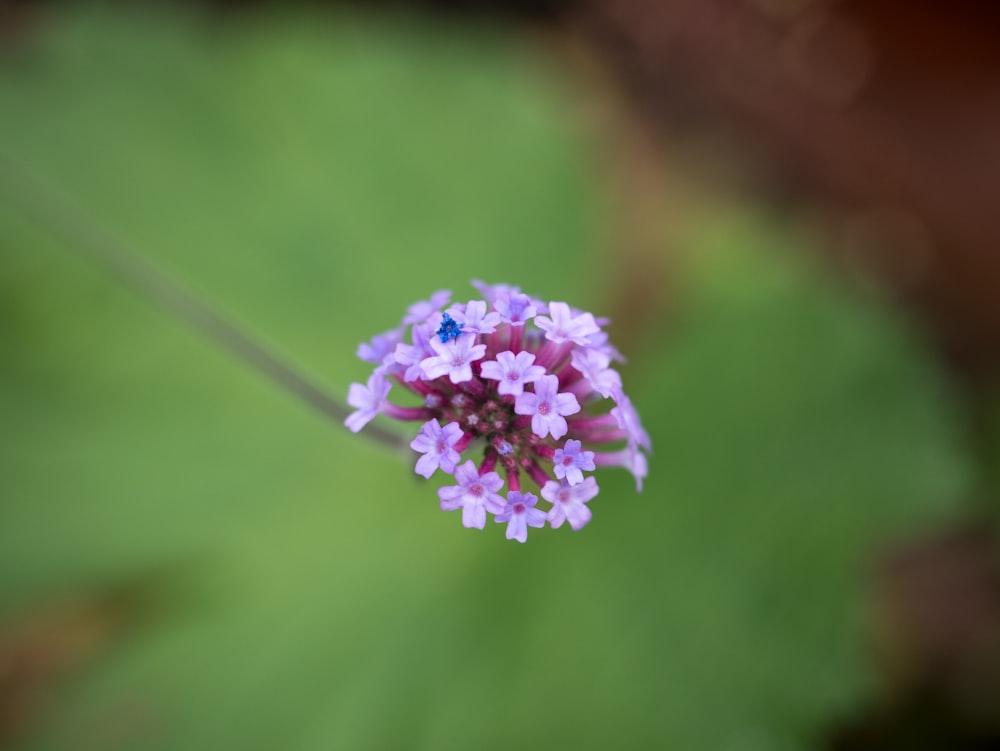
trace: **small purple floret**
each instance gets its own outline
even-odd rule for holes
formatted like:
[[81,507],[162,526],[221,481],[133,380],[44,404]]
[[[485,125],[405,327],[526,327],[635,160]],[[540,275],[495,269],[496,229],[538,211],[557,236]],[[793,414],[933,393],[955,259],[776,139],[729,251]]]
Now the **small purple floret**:
[[498,296],[495,304],[502,321],[513,326],[522,326],[538,314],[538,306],[526,295],[514,292]]
[[611,397],[614,392],[621,389],[621,379],[618,372],[609,368],[610,358],[605,354],[595,349],[581,349],[573,352],[571,356],[572,367],[582,374],[592,388],[606,398]]
[[521,292],[519,287],[503,284],[497,284],[493,285],[485,283],[479,280],[472,280],[471,283],[489,303],[495,307],[497,306],[497,300],[501,295],[515,294]]
[[592,512],[585,504],[597,495],[599,489],[593,477],[587,477],[585,481],[577,485],[571,485],[565,482],[559,483],[549,481],[542,489],[541,493],[543,498],[551,503],[552,507],[547,516],[551,526],[556,529],[567,520],[573,530],[579,530],[591,520]]
[[430,348],[435,352],[435,356],[424,359],[420,364],[426,379],[433,380],[447,375],[452,383],[456,384],[472,380],[473,376],[471,363],[484,357],[487,349],[485,344],[475,344],[476,336],[472,334],[462,335],[453,341],[443,342],[436,338],[430,340]]
[[489,334],[494,332],[496,327],[501,321],[501,315],[496,312],[487,312],[487,302],[479,300],[475,300],[467,303],[464,309],[460,306],[453,308],[451,312],[454,316],[462,331],[468,333]]
[[582,445],[581,441],[568,438],[563,449],[556,449],[553,457],[555,477],[561,480],[565,479],[568,484],[572,486],[583,482],[583,471],[593,471],[595,468],[593,451],[581,451]]
[[385,360],[386,356],[393,353],[397,344],[402,340],[402,334],[401,330],[397,329],[373,337],[370,343],[364,343],[360,344],[357,350],[357,356],[362,360],[368,362],[381,364]]
[[524,392],[515,399],[515,414],[531,416],[531,429],[538,437],[543,438],[550,434],[557,440],[563,437],[568,431],[566,416],[580,412],[580,406],[575,396],[568,393],[558,393],[559,379],[553,375],[545,375],[534,383],[534,392]]
[[536,356],[526,351],[521,351],[516,355],[511,351],[506,351],[498,354],[495,360],[482,362],[481,373],[483,378],[498,381],[497,389],[499,394],[518,396],[524,392],[524,384],[537,382],[546,372],[544,367],[533,365]]
[[456,486],[443,487],[438,490],[441,509],[447,511],[463,508],[463,527],[484,529],[487,511],[494,515],[502,513],[505,507],[505,501],[497,492],[504,484],[498,473],[492,471],[479,475],[474,462],[470,460],[456,468],[454,475],[458,483]]
[[357,410],[345,418],[345,425],[353,432],[358,432],[379,413],[391,388],[389,381],[380,373],[376,372],[369,377],[366,386],[356,383],[350,384],[347,400],[348,404]]
[[429,479],[438,468],[447,473],[452,473],[460,460],[460,455],[453,447],[463,436],[463,432],[458,423],[452,422],[442,428],[436,419],[428,420],[421,428],[420,432],[410,445],[414,450],[424,454],[416,463],[415,472]]
[[628,397],[618,389],[614,395],[617,406],[611,409],[610,414],[616,418],[620,428],[628,434],[630,442],[634,443],[648,451],[652,449],[649,436],[643,427],[637,413]]
[[550,317],[542,316],[536,316],[535,321],[539,327],[545,331],[546,339],[556,343],[571,342],[585,347],[589,344],[588,337],[600,331],[592,314],[586,313],[575,314],[568,305],[562,302],[553,302],[549,304]]
[[406,315],[403,320],[403,324],[406,325],[425,322],[433,313],[438,311],[443,307],[448,304],[452,293],[448,290],[442,290],[434,293],[429,301],[420,301],[410,306]]
[[535,508],[538,498],[530,493],[522,493],[518,491],[510,491],[504,510],[494,518],[497,523],[507,522],[506,538],[516,540],[522,543],[527,541],[527,530],[528,526],[539,528],[544,526],[547,514]]
[[407,383],[423,378],[421,366],[423,360],[434,355],[434,351],[429,347],[432,335],[430,324],[414,324],[411,333],[412,345],[397,344],[394,354],[395,361],[401,366],[405,368],[404,379]]

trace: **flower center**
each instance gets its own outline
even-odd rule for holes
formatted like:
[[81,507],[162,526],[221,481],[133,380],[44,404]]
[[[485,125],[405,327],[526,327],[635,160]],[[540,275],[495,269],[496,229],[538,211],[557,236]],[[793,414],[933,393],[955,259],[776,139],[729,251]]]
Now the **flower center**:
[[550,406],[548,402],[542,401],[537,407],[537,413],[541,415],[545,416],[549,414],[551,410]]
[[480,497],[484,494],[484,490],[483,486],[479,483],[475,483],[470,487],[469,491],[472,495],[476,497]]
[[513,511],[517,514],[521,514],[525,512],[526,508],[524,504],[520,503],[515,503],[513,506]]

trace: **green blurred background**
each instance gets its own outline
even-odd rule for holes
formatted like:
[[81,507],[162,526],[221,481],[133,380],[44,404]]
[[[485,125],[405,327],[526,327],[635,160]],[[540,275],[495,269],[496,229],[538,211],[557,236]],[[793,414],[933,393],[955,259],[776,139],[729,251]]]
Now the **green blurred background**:
[[[653,215],[663,242],[642,255],[619,247],[608,174],[578,90],[535,38],[499,24],[436,22],[419,15],[307,10],[229,14],[169,6],[143,12],[99,5],[54,5],[6,38],[0,65],[0,149],[4,158],[0,229],[0,743],[15,749],[349,749],[661,748],[759,751],[822,748],[827,732],[878,692],[871,650],[870,572],[891,544],[965,516],[975,477],[953,389],[915,329],[879,297],[851,287],[819,262],[815,230],[754,197],[713,192],[691,180]],[[592,524],[580,532],[543,530],[522,547],[505,541],[499,525],[476,533],[437,509],[436,484],[415,477],[409,461],[324,419],[90,263],[71,240],[19,206],[25,173],[340,395],[369,369],[353,357],[356,345],[397,322],[407,305],[442,287],[471,298],[470,278],[506,282],[613,317],[612,338],[626,348],[625,385],[652,435],[655,451],[642,495],[624,472],[603,471]]]

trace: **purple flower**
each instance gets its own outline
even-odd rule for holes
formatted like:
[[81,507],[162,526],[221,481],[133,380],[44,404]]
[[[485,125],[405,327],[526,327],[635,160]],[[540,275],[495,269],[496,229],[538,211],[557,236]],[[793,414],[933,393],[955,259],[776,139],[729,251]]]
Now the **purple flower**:
[[636,480],[637,490],[641,492],[643,484],[643,479],[648,475],[648,465],[646,457],[635,443],[629,442],[626,447],[618,451],[610,453],[595,453],[595,465],[600,466],[615,466],[622,467],[631,472]]
[[489,285],[479,280],[472,280],[471,283],[490,304],[495,306],[497,298],[503,295],[519,293],[521,288],[504,284]]
[[581,451],[582,445],[581,441],[568,438],[564,448],[555,450],[553,459],[555,476],[561,480],[565,479],[572,487],[584,481],[582,471],[593,471],[595,468],[593,451]]
[[620,376],[617,371],[609,368],[610,360],[608,356],[595,349],[587,348],[572,351],[571,360],[572,367],[581,373],[595,391],[599,392],[605,398],[611,397],[616,390],[620,391],[622,385]]
[[490,471],[480,475],[474,462],[470,460],[456,468],[454,475],[458,482],[456,486],[441,487],[438,491],[441,509],[447,511],[454,510],[460,507],[463,509],[463,525],[468,528],[484,529],[487,511],[495,515],[504,512],[505,501],[497,492],[503,485],[503,481],[496,472]]
[[518,491],[509,491],[505,509],[495,517],[495,521],[499,523],[507,522],[506,539],[514,539],[522,543],[527,541],[527,527],[543,527],[546,519],[546,514],[535,508],[538,498],[530,493],[522,493]]
[[648,474],[648,464],[646,456],[633,444],[630,444],[622,451],[626,452],[629,461],[626,467],[633,475],[636,481],[637,492],[641,492],[643,488],[643,480]]
[[[608,321],[559,301],[548,305],[510,285],[476,283],[480,298],[449,305],[450,293],[442,291],[410,307],[400,328],[379,335],[358,347],[358,357],[376,365],[367,385],[351,384],[347,399],[353,410],[344,423],[356,433],[377,415],[421,426],[410,446],[419,453],[414,471],[428,479],[439,469],[456,479],[438,491],[442,510],[461,510],[465,527],[483,528],[490,513],[507,526],[507,537],[525,542],[529,526],[585,526],[592,517],[587,504],[599,492],[591,471],[617,466],[632,472],[640,489],[648,470],[646,454],[651,442],[622,386],[621,376],[609,365],[621,357],[601,329]],[[391,381],[410,392],[409,407],[387,401]],[[469,445],[479,445],[480,457],[463,462],[463,455]],[[506,482],[509,493],[505,501],[499,494]]]
[[599,489],[593,477],[587,477],[585,481],[577,485],[570,485],[564,481],[560,483],[550,481],[546,483],[541,492],[543,498],[553,504],[546,518],[554,529],[559,527],[567,520],[574,531],[579,530],[591,520],[591,511],[585,504],[595,497],[598,493]]
[[496,327],[501,321],[501,313],[493,312],[487,313],[487,302],[476,300],[466,304],[464,310],[458,306],[454,307],[451,312],[457,322],[461,324],[463,332],[468,333],[488,334],[494,332]]
[[452,422],[442,428],[436,419],[431,419],[422,426],[418,435],[410,444],[411,448],[425,454],[416,463],[415,471],[427,479],[440,467],[445,473],[452,473],[461,458],[458,452],[453,447],[463,436],[463,432],[458,423]]
[[469,381],[473,379],[471,363],[484,357],[487,349],[485,344],[475,344],[476,338],[475,334],[463,334],[456,339],[446,342],[442,342],[437,338],[431,338],[430,343],[431,349],[435,352],[436,356],[425,358],[420,364],[426,379],[433,380],[447,375],[453,384]]
[[449,302],[451,295],[450,290],[442,290],[434,293],[429,301],[420,301],[410,306],[406,315],[403,320],[404,325],[419,323],[426,321],[432,314],[438,311]]
[[423,375],[421,364],[423,360],[434,355],[434,351],[429,347],[433,329],[430,323],[413,325],[411,334],[413,345],[397,344],[394,354],[395,361],[405,368],[404,380],[410,382],[420,379]]
[[502,321],[513,326],[522,326],[538,314],[538,307],[531,298],[523,294],[513,292],[498,296],[495,302],[496,309],[501,317]]
[[361,343],[358,348],[356,353],[359,359],[367,362],[380,364],[384,362],[386,356],[393,353],[397,344],[402,340],[402,331],[399,329],[395,329],[373,337],[370,343]]
[[638,415],[627,396],[619,388],[613,396],[618,405],[610,410],[610,414],[615,417],[621,429],[626,432],[629,438],[629,442],[637,444],[648,451],[651,450],[651,442],[648,434],[642,426]]
[[391,388],[391,383],[380,373],[376,372],[371,375],[367,382],[367,387],[357,383],[352,383],[349,388],[347,400],[348,404],[357,410],[346,418],[344,424],[353,432],[358,432],[379,413]]
[[534,319],[538,326],[545,331],[547,339],[556,343],[570,342],[587,347],[590,343],[587,337],[600,331],[592,314],[588,313],[580,313],[575,315],[568,305],[562,302],[553,302],[549,304],[550,317],[538,316]]
[[358,346],[357,355],[362,360],[379,364],[375,371],[386,376],[400,375],[405,372],[405,367],[396,360],[395,352],[400,343],[403,333],[403,329],[397,329],[374,337],[370,343],[363,343]]
[[534,434],[541,438],[551,434],[557,441],[569,431],[565,416],[574,414],[580,411],[580,406],[575,396],[568,393],[558,393],[559,379],[553,375],[546,375],[534,382],[534,393],[524,392],[515,399],[515,413],[519,415],[531,416],[531,427]]
[[499,381],[497,389],[500,394],[519,396],[524,392],[524,384],[535,382],[547,373],[544,367],[533,365],[536,356],[526,351],[521,351],[515,356],[512,351],[506,351],[498,354],[495,360],[483,362],[481,366],[481,376],[486,379]]
[[[625,358],[621,354],[610,342],[606,332],[600,331],[587,337],[590,347],[604,355],[610,359],[619,362],[625,362]],[[602,325],[600,321],[597,321],[598,325]]]

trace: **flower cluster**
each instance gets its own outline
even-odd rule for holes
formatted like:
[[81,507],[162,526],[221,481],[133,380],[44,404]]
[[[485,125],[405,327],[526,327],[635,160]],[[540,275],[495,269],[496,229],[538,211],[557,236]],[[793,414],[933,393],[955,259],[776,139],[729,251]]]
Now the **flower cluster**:
[[[543,303],[514,287],[473,282],[484,299],[450,305],[451,293],[445,290],[409,307],[401,325],[359,346],[358,357],[377,366],[366,384],[351,383],[347,401],[355,410],[344,423],[355,433],[380,413],[396,419],[423,422],[410,447],[420,454],[414,470],[427,479],[438,470],[453,476],[456,483],[438,490],[442,510],[462,510],[463,526],[483,529],[489,512],[497,522],[507,523],[506,538],[526,542],[528,527],[561,526],[565,521],[575,531],[589,523],[592,513],[586,504],[599,493],[594,477],[584,475],[600,466],[621,466],[632,472],[641,491],[651,444],[611,362],[623,360],[600,327],[608,322],[559,302]],[[404,406],[386,401],[393,382],[420,398],[419,406]],[[537,509],[538,497],[521,486],[528,477],[551,508]],[[481,444],[481,461],[462,460],[464,451]],[[505,477],[508,493],[501,495]]]

